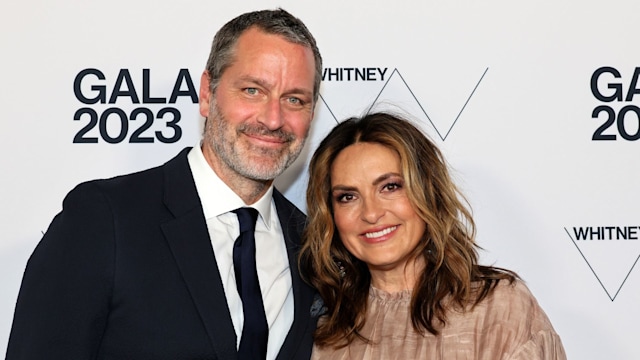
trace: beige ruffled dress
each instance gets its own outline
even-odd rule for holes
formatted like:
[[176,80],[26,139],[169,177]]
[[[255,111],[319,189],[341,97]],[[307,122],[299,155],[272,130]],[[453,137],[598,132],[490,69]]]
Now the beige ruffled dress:
[[486,298],[472,310],[465,313],[449,312],[447,325],[438,336],[427,333],[425,337],[414,331],[410,320],[409,307],[411,296],[410,290],[394,293],[388,293],[372,287],[369,296],[369,312],[361,334],[373,341],[369,343],[357,340],[347,347],[340,349],[314,347],[312,359],[348,359],[352,360],[365,359],[388,359],[495,360],[565,360],[566,356],[561,341],[544,312],[526,286],[521,282],[517,281],[510,285],[507,281],[501,281],[490,296]]

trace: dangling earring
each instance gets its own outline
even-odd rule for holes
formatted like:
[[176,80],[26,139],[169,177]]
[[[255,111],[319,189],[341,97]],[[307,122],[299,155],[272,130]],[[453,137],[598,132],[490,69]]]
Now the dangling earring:
[[344,278],[346,275],[345,267],[344,266],[341,261],[337,261],[336,264],[338,266],[340,278]]

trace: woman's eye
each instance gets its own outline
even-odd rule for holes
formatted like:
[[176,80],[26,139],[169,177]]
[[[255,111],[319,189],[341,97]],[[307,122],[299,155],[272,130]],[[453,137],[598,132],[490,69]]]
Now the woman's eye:
[[394,191],[402,188],[402,185],[398,183],[389,183],[384,185],[383,189],[387,191]]
[[354,199],[354,197],[352,194],[346,193],[345,194],[341,194],[336,196],[336,201],[344,203],[344,202],[348,202]]

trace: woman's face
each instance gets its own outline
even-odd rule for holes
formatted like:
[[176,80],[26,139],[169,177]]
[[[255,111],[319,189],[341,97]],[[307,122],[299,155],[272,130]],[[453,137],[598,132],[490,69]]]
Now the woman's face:
[[347,147],[338,154],[330,170],[332,198],[335,223],[342,242],[349,252],[368,265],[373,277],[390,271],[404,273],[405,265],[413,263],[411,254],[421,240],[425,231],[426,225],[413,208],[407,196],[399,155],[394,151],[377,143],[357,143]]

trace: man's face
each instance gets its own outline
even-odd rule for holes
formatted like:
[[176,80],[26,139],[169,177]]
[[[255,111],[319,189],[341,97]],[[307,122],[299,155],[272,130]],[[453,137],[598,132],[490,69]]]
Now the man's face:
[[210,93],[208,75],[204,73],[201,80],[200,95],[200,113],[208,119],[204,135],[203,150],[205,156],[218,175],[227,182],[241,177],[254,180],[272,180],[281,173],[297,158],[305,142],[313,115],[313,96],[315,65],[312,51],[304,46],[292,43],[279,36],[265,33],[255,28],[250,28],[241,35],[236,46],[234,61],[223,73],[215,93]]

